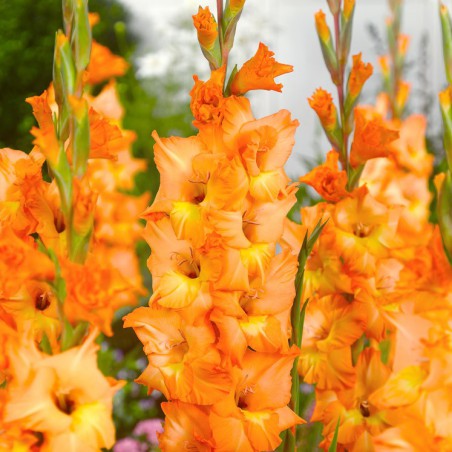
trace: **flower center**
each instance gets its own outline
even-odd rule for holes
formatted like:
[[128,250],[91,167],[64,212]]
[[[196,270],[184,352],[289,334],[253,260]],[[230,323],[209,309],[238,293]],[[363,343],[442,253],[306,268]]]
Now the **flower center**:
[[50,293],[48,292],[43,292],[39,294],[38,294],[35,299],[35,306],[37,310],[43,311],[47,309],[50,305],[51,304],[51,300]]
[[369,402],[366,400],[365,400],[360,403],[359,408],[362,416],[365,417],[369,417],[370,415],[370,411]]
[[372,227],[368,225],[361,223],[356,223],[354,227],[353,232],[355,236],[362,238],[369,236],[372,230]]

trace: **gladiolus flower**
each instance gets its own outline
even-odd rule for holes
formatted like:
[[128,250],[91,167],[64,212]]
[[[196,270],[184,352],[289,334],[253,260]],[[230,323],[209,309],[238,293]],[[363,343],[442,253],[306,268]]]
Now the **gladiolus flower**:
[[91,55],[90,62],[87,69],[87,75],[86,82],[90,84],[97,84],[111,78],[124,75],[130,65],[122,58],[111,53],[111,51],[106,47],[93,40],[91,50]]
[[348,82],[348,92],[353,99],[357,98],[361,92],[363,85],[372,74],[373,72],[373,66],[369,63],[366,64],[362,62],[361,57],[361,53],[353,56],[353,64]]
[[331,41],[331,34],[328,25],[327,25],[325,13],[321,10],[319,10],[315,15],[315,20],[317,32],[322,42],[326,44],[330,41]]
[[197,30],[198,41],[203,48],[210,50],[213,48],[218,37],[218,29],[217,24],[213,15],[210,11],[208,6],[205,8],[199,7],[198,13],[193,16],[193,22]]
[[223,91],[226,67],[224,65],[222,68],[212,71],[210,79],[206,82],[201,81],[195,74],[194,79],[195,83],[190,93],[191,99],[190,107],[195,119],[194,124],[197,127],[210,123],[219,125],[223,118],[223,106],[224,102]]
[[404,34],[400,34],[398,38],[398,50],[401,57],[403,57],[406,55],[410,41],[410,37],[409,36]]
[[25,428],[42,432],[47,446],[51,450],[61,450],[61,447],[72,444],[75,450],[87,450],[112,447],[114,442],[114,426],[111,419],[112,397],[121,385],[112,379],[107,380],[97,368],[97,345],[94,344],[95,330],[83,345],[53,356],[46,355],[38,351],[33,344],[22,345],[18,355],[14,353],[11,357],[13,378],[11,382],[10,398],[5,408],[5,418],[6,422],[19,421]]
[[396,105],[399,110],[399,111],[403,110],[405,106],[409,96],[411,88],[411,84],[407,82],[401,81],[398,84],[397,88],[397,92],[395,101]]
[[356,0],[344,0],[344,2],[343,13],[346,20],[349,20],[352,13],[354,11],[355,3]]
[[241,95],[251,90],[263,89],[266,90],[282,91],[282,84],[276,84],[274,78],[293,71],[293,66],[279,63],[273,58],[274,52],[271,52],[265,44],[260,43],[257,52],[251,59],[247,61],[237,73],[234,78],[231,85],[231,92],[235,95]]
[[356,126],[354,138],[351,148],[350,157],[350,163],[354,168],[366,162],[367,160],[379,157],[384,157],[390,155],[390,144],[399,137],[399,132],[390,128],[384,124],[382,117],[374,111],[363,107],[355,108],[355,122]]
[[346,189],[347,181],[347,176],[344,170],[340,171],[338,167],[338,160],[339,156],[337,152],[332,149],[327,155],[326,162],[323,164],[314,168],[311,172],[299,179],[299,180],[313,187],[326,201],[337,202],[345,197],[350,196]]
[[242,10],[246,0],[229,0],[229,7],[230,7],[232,11],[237,12],[241,10]]
[[388,55],[383,55],[385,56],[380,56],[378,59],[379,65],[385,79],[389,78],[390,74],[390,60]]
[[314,93],[308,100],[311,107],[318,115],[323,127],[328,131],[332,131],[337,127],[338,123],[338,117],[337,110],[333,102],[331,94],[319,87]]

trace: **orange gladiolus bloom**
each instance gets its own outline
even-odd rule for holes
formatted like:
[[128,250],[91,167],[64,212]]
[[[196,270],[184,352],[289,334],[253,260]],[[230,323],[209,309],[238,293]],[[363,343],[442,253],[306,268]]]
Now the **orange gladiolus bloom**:
[[194,25],[197,30],[198,41],[202,47],[208,50],[212,49],[218,37],[218,27],[214,17],[207,6],[206,8],[199,7],[198,13],[196,15],[192,16]]
[[111,78],[124,75],[130,65],[121,57],[115,55],[106,47],[93,40],[91,50],[91,56],[87,71],[86,82],[90,84],[97,84]]
[[231,92],[235,95],[241,95],[251,90],[255,90],[259,89],[270,90],[281,92],[282,88],[282,84],[276,84],[274,78],[293,71],[293,66],[279,63],[273,58],[274,52],[271,52],[265,44],[260,43],[257,52],[251,59],[247,61],[237,73],[234,78],[231,85]]
[[[290,398],[290,390],[291,386],[290,371],[294,355],[298,354],[298,350],[294,348],[285,354],[261,354],[248,350],[245,354],[241,370],[234,371],[235,389],[224,400],[214,405],[210,417],[213,436],[219,450],[245,450],[250,452],[276,449],[281,441],[278,434],[290,425],[298,424],[305,422],[292,412],[286,406]],[[278,391],[272,392],[267,389],[274,381],[278,381],[279,387]],[[226,425],[230,433],[226,435],[224,429]]]
[[230,0],[229,3],[229,7],[235,12],[242,10],[246,0]]
[[338,443],[345,448],[354,452],[367,449],[372,442],[372,436],[376,436],[389,426],[385,411],[378,407],[378,399],[374,398],[375,393],[386,381],[389,376],[390,370],[381,362],[380,353],[368,347],[361,354],[356,365],[357,381],[354,388],[342,391],[316,391],[317,403],[311,421],[321,421],[324,425],[323,434],[325,438],[320,445],[326,448],[331,443],[339,417],[340,419]]
[[315,21],[317,32],[321,40],[326,43],[330,40],[330,32],[327,24],[326,19],[325,13],[321,10],[319,10],[315,15]]
[[212,72],[210,79],[206,82],[201,81],[195,74],[194,78],[195,83],[190,93],[191,99],[190,107],[195,119],[193,124],[198,128],[205,124],[220,124],[223,118],[223,103],[224,105],[223,89],[225,77],[225,65],[221,68]]
[[390,73],[390,60],[388,55],[383,55],[385,56],[380,56],[378,59],[378,61],[384,77],[387,78],[389,77]]
[[107,118],[99,114],[93,109],[91,108],[89,112],[90,134],[90,158],[99,158],[116,159],[118,152],[128,148],[135,139],[135,134],[122,132],[117,125]]
[[333,102],[331,94],[319,87],[308,100],[311,107],[317,114],[320,120],[323,127],[327,130],[332,130],[336,127],[338,123],[338,119],[337,110]]
[[399,109],[403,109],[405,106],[407,102],[411,89],[411,84],[407,82],[403,81],[399,81],[397,88],[397,93],[395,101],[397,106]]
[[362,62],[361,57],[361,53],[353,56],[353,64],[348,82],[348,92],[352,98],[356,98],[361,92],[363,85],[372,74],[373,72],[373,66],[369,63],[366,64]]
[[359,107],[355,109],[355,123],[356,125],[354,139],[351,147],[350,156],[350,163],[354,168],[366,162],[367,160],[379,157],[384,157],[390,155],[390,146],[399,136],[399,132],[388,127],[384,122],[380,115],[370,108]]
[[311,172],[306,175],[299,178],[300,182],[303,182],[313,187],[326,201],[337,202],[350,195],[349,194],[346,189],[347,181],[347,176],[345,171],[338,168],[338,161],[339,155],[337,151],[331,150],[327,155],[326,162],[323,164],[314,168]]
[[349,20],[351,14],[354,9],[356,0],[344,0],[344,2],[343,13],[346,19]]
[[316,388],[320,390],[331,389],[340,389],[351,387],[355,381],[355,371],[352,365],[350,347],[363,333],[366,327],[366,311],[356,303],[347,302],[343,297],[337,295],[309,301],[304,327],[302,351],[299,363],[299,371],[307,383],[316,383]]
[[404,34],[400,34],[398,37],[398,49],[399,53],[402,57],[406,55],[410,42],[411,39],[409,35]]
[[209,423],[209,409],[207,408],[185,403],[178,401],[172,401],[170,402],[162,403],[162,409],[166,417],[164,433],[159,434],[159,445],[162,451],[173,451],[186,449],[188,450],[192,449],[201,452],[210,452],[214,450],[214,444],[212,436],[212,432]]
[[221,356],[214,346],[214,332],[207,324],[196,326],[187,325],[179,315],[149,308],[139,308],[125,318],[125,326],[134,328],[143,344],[149,361],[148,367],[140,377],[139,382],[147,385],[151,390],[156,389],[164,393],[168,400],[177,399],[187,403],[192,403],[200,405],[209,405],[218,401],[228,393],[232,383],[227,371],[221,369]]
[[27,281],[52,281],[55,276],[55,270],[54,265],[48,257],[39,251],[31,240],[22,241],[7,227],[0,227],[1,234],[0,239],[0,298],[9,298],[15,295]]
[[114,427],[111,416],[113,394],[122,386],[114,380],[105,378],[97,367],[97,345],[93,344],[97,332],[95,330],[84,344],[59,354],[51,356],[39,352],[32,343],[26,342],[10,353],[12,379],[8,386],[10,396],[5,408],[5,422],[19,422],[23,428],[43,432],[44,440],[42,448],[46,451],[59,450],[63,447],[75,452],[113,447],[114,441]]
[[97,326],[107,335],[112,335],[111,326],[114,312],[119,308],[134,301],[134,297],[125,295],[134,293],[135,289],[125,277],[106,260],[101,252],[89,255],[84,265],[71,262],[67,260],[62,261],[62,273],[67,285],[67,296],[64,306],[66,317],[73,322],[85,320]]

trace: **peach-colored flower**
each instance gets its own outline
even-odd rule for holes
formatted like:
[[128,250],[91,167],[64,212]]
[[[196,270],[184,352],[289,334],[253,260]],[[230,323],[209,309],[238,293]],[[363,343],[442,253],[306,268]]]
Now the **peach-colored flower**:
[[124,75],[130,65],[121,57],[115,55],[106,47],[94,41],[92,43],[90,62],[87,69],[87,73],[86,82],[90,84],[97,84],[111,78]]
[[209,50],[213,48],[218,37],[218,27],[216,23],[215,19],[213,15],[210,11],[208,7],[205,8],[199,7],[198,13],[193,16],[193,22],[197,31],[198,40],[202,48]]
[[282,84],[276,84],[274,78],[293,71],[293,66],[279,63],[273,57],[274,53],[270,51],[265,44],[260,43],[257,52],[251,59],[247,61],[237,73],[234,78],[231,85],[231,92],[235,95],[241,95],[251,90],[261,89],[281,92],[282,88]]
[[366,162],[367,160],[379,157],[384,157],[390,155],[390,146],[399,136],[399,132],[388,127],[384,122],[381,116],[371,109],[358,106],[355,110],[355,125],[356,125],[354,137],[350,153],[350,163],[354,168]]
[[338,168],[338,161],[339,155],[335,150],[331,150],[327,155],[326,162],[323,164],[314,168],[311,172],[299,179],[299,180],[313,187],[326,201],[337,202],[345,197],[350,196],[346,189],[347,181],[347,176],[345,171]]

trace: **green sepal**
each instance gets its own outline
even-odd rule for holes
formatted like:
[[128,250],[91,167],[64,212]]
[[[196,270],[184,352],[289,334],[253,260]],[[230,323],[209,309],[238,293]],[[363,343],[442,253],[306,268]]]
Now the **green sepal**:
[[220,68],[222,64],[222,59],[221,48],[219,38],[218,36],[217,38],[214,45],[212,49],[208,49],[203,47],[200,45],[200,47],[205,57],[209,62],[212,70],[215,70]]
[[223,48],[228,52],[232,49],[234,41],[237,24],[240,18],[243,8],[238,11],[231,10],[228,0],[225,8],[222,20],[222,35],[221,39],[222,39]]
[[365,335],[363,334],[362,336],[353,343],[351,347],[352,361],[352,365],[355,367],[362,352],[366,347],[367,345],[367,339]]
[[55,278],[52,284],[52,287],[59,304],[63,304],[66,297],[66,284],[64,280],[61,275],[61,267],[57,256],[54,251],[50,248],[46,248],[42,241],[39,239],[37,240],[38,250],[45,254],[50,258],[53,263],[55,267]]
[[326,44],[319,36],[319,41],[323,57],[328,70],[330,73],[332,81],[336,85],[340,83],[338,67],[338,63],[335,49],[333,47],[333,41],[331,35],[330,31],[330,38]]
[[443,122],[443,141],[448,163],[450,170],[452,167],[452,107],[444,108],[440,101],[440,106],[441,114]]
[[355,4],[352,10],[348,19],[347,20],[342,12],[341,17],[341,21],[340,44],[340,63],[341,67],[345,67],[347,61],[349,56],[351,45],[352,36],[353,30],[353,21],[355,10]]
[[91,224],[88,230],[85,234],[79,234],[74,228],[72,231],[71,243],[70,258],[73,262],[79,263],[83,263],[85,260],[89,250],[89,245],[93,230],[93,219],[91,216]]
[[60,142],[60,147],[57,164],[55,166],[51,166],[60,193],[61,201],[61,207],[66,221],[68,220],[71,214],[72,200],[72,172],[63,144]]
[[350,167],[350,169],[347,187],[348,191],[352,191],[355,187],[356,188],[359,182],[362,173],[364,169],[364,164],[354,168]]
[[386,365],[388,364],[389,357],[391,349],[391,341],[390,339],[386,339],[379,342],[378,346],[380,351],[381,362]]
[[451,265],[452,265],[452,176],[450,170],[446,172],[446,176],[443,182],[440,190],[438,194],[437,210],[438,222],[442,238],[443,246],[446,254]]
[[440,4],[440,17],[442,33],[443,43],[443,52],[446,74],[447,79],[449,84],[452,84],[452,24],[450,16],[446,8]]
[[73,0],[62,0],[62,8],[65,31],[65,33],[69,36],[71,33],[71,31],[74,13],[74,7]]
[[336,122],[336,127],[332,130],[328,130],[322,126],[331,145],[340,153],[343,147],[343,134],[342,129],[340,126],[339,121]]
[[228,79],[224,92],[224,96],[227,97],[231,95],[231,85],[238,71],[238,67],[239,66],[235,65]]
[[341,0],[327,0],[328,5],[331,13],[333,16],[339,13],[341,5]]
[[71,34],[71,44],[73,51],[77,72],[80,73],[85,70],[88,65],[90,60],[92,36],[88,13],[88,0],[75,0],[76,2],[74,10],[74,17],[73,28]]
[[60,340],[61,346],[61,351],[64,351],[76,346],[80,345],[88,329],[89,324],[85,321],[79,322],[74,328],[70,323],[65,317],[63,324],[63,328]]
[[73,134],[72,149],[73,167],[74,175],[79,178],[82,178],[86,171],[90,148],[90,140],[89,109],[87,101],[84,99],[76,100],[72,105],[72,114]]
[[46,333],[44,332],[43,332],[41,340],[39,343],[39,347],[42,351],[48,355],[52,355],[53,353],[51,345],[48,337]]
[[69,137],[69,128],[70,108],[68,104],[68,96],[74,94],[76,85],[77,73],[72,53],[71,47],[66,37],[60,29],[56,34],[55,45],[53,69],[53,77],[55,93],[55,99],[59,109],[57,135],[60,140],[64,142]]

